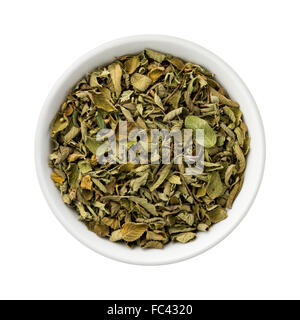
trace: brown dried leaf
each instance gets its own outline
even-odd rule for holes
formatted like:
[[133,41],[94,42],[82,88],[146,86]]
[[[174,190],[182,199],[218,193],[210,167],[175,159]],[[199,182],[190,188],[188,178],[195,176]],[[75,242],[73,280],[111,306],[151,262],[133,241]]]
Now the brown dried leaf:
[[92,190],[93,183],[90,176],[88,175],[87,175],[83,177],[81,181],[81,184],[80,185],[82,189],[91,190]]
[[151,240],[152,241],[148,241],[142,245],[142,248],[147,248],[162,249],[164,245],[163,244],[163,243],[159,241],[155,241]]
[[137,68],[139,67],[140,63],[139,57],[138,56],[134,56],[125,61],[125,70],[130,74],[134,73]]
[[180,70],[184,69],[185,65],[182,60],[176,57],[174,57],[170,60],[169,60],[172,65],[173,65]]
[[65,178],[59,175],[55,172],[53,171],[51,175],[51,179],[55,182],[61,184],[65,181]]
[[109,236],[109,228],[105,225],[101,225],[103,224],[96,223],[93,229],[93,230],[97,235],[101,237],[105,237]]
[[210,91],[211,95],[218,97],[219,100],[221,104],[224,104],[230,107],[239,107],[239,104],[237,102],[227,98],[223,95],[214,89],[215,88],[210,87]]
[[120,228],[120,220],[116,218],[105,217],[104,216],[101,220],[102,223],[110,227],[115,230]]
[[146,224],[141,223],[127,222],[122,226],[121,231],[123,238],[125,241],[130,242],[135,241],[141,237],[147,229],[148,228]]
[[234,150],[236,157],[238,161],[238,173],[240,173],[244,171],[246,166],[246,161],[243,152],[240,147],[238,143],[235,143],[234,146]]
[[148,76],[152,81],[152,83],[155,83],[164,73],[164,68],[160,67],[156,68],[154,68],[149,71]]
[[116,97],[120,97],[119,96],[122,90],[121,85],[122,70],[119,64],[118,63],[114,63],[108,66],[108,70],[110,74],[114,86],[115,94],[116,92]]

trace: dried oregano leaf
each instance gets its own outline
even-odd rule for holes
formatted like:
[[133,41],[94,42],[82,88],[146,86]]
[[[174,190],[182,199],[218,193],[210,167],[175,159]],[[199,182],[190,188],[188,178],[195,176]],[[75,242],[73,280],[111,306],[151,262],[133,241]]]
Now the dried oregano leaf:
[[82,174],[85,174],[93,170],[91,164],[91,162],[87,160],[81,160],[83,161],[79,161],[78,164],[79,169]]
[[99,93],[101,94],[93,94],[92,97],[93,102],[97,107],[98,108],[103,110],[107,112],[111,112],[116,111],[116,109],[112,103],[109,100],[103,93]]
[[96,223],[93,229],[93,230],[98,236],[103,237],[107,237],[109,234],[109,228],[107,226],[97,223]]
[[236,184],[231,191],[228,198],[226,203],[226,207],[231,209],[232,207],[233,202],[238,193],[240,189],[240,188],[239,184]]
[[98,148],[101,146],[102,142],[97,141],[96,138],[94,138],[87,136],[85,140],[85,144],[88,149],[92,154],[96,154]]
[[[207,232],[216,223],[220,222],[231,213],[225,208],[231,208],[242,187],[246,166],[247,155],[250,149],[250,139],[247,126],[238,103],[231,99],[224,88],[214,79],[214,74],[199,65],[150,49],[146,49],[142,52],[132,55],[126,55],[94,70],[78,81],[61,105],[50,126],[52,149],[49,156],[49,164],[52,169],[51,177],[62,196],[63,202],[76,211],[80,220],[85,223],[90,230],[111,241],[125,243],[130,247],[137,245],[143,248],[152,248],[159,249],[171,241],[185,243],[193,240],[198,232]],[[108,129],[115,133],[117,146],[125,136],[119,136],[120,121],[126,121],[128,125],[127,135],[134,129],[144,129],[148,133],[153,129],[186,129],[204,129],[204,172],[196,175],[185,175],[188,166],[185,162],[177,164],[171,156],[171,164],[162,163],[161,155],[166,151],[160,147],[157,164],[121,163],[118,158],[118,151],[116,163],[98,164],[98,157],[106,152],[106,146],[99,150],[104,142],[96,140],[99,129]],[[137,144],[137,139],[126,141],[129,147]],[[148,138],[148,152],[151,156],[151,142]],[[196,134],[192,138],[195,146]]]
[[234,151],[237,159],[238,161],[238,173],[240,173],[244,171],[246,166],[246,162],[245,157],[242,150],[237,142],[234,146]]
[[162,63],[166,56],[165,55],[165,54],[160,53],[156,51],[150,49],[146,49],[145,51],[149,58],[150,58],[156,61]]
[[182,243],[186,243],[192,240],[196,237],[196,234],[192,232],[184,232],[186,233],[181,233],[175,236],[174,239],[175,240]]
[[50,132],[51,137],[53,137],[59,132],[63,130],[67,127],[69,123],[69,119],[65,116],[64,117],[61,113],[57,113],[57,114],[52,123],[51,128],[51,134]]
[[120,230],[116,230],[112,232],[110,237],[110,241],[116,242],[122,240],[123,238],[121,230],[119,229]]
[[150,78],[144,75],[137,73],[136,73],[131,76],[131,83],[134,88],[138,90],[143,92],[144,91],[151,85],[152,81]]
[[215,88],[210,87],[210,91],[212,95],[217,97],[219,99],[220,103],[224,104],[231,107],[239,107],[239,104],[236,102],[227,98],[223,95],[214,89]]
[[113,84],[115,93],[118,98],[122,90],[121,85],[122,70],[119,64],[118,63],[114,63],[108,66],[108,71],[109,71]]
[[154,68],[149,71],[148,76],[152,81],[153,83],[157,81],[164,73],[164,69],[162,68]]
[[144,208],[150,213],[154,216],[157,216],[158,214],[156,210],[155,205],[152,205],[154,204],[148,202],[147,199],[135,197],[133,196],[128,198],[137,204],[138,204]]
[[146,243],[141,245],[143,249],[144,248],[162,249],[164,245],[163,243],[159,241],[155,241],[151,240],[152,241],[147,241]]
[[165,180],[170,172],[171,168],[172,168],[172,164],[167,164],[169,165],[165,165],[161,171],[157,180],[156,181],[149,189],[151,192],[158,188]]
[[147,181],[149,173],[147,172],[145,172],[142,176],[135,179],[131,180],[130,185],[133,192],[137,192],[138,191],[140,187],[145,185]]
[[130,74],[134,73],[137,68],[139,67],[140,63],[139,57],[137,56],[133,56],[133,57],[128,59],[128,60],[125,61],[125,67],[126,71]]
[[186,128],[195,130],[198,129],[203,129],[204,131],[204,147],[208,148],[212,147],[216,144],[217,138],[217,137],[214,131],[205,120],[201,119],[200,117],[194,116],[190,115],[192,116],[187,116],[185,119],[185,126]]
[[140,238],[147,229],[147,225],[142,223],[138,223],[128,222],[123,225],[121,230],[122,236],[125,241],[130,242],[134,241]]
[[177,217],[184,221],[185,222],[189,225],[192,226],[194,224],[195,218],[194,214],[186,213],[187,212],[183,212],[179,213]]
[[204,223],[199,223],[197,227],[197,230],[203,232],[205,232],[209,230],[209,225],[208,225]]
[[225,173],[225,177],[224,179],[225,183],[229,188],[230,184],[230,179],[232,176],[236,171],[236,165],[234,164],[232,164],[228,166]]
[[165,116],[163,119],[163,122],[169,121],[174,119],[174,118],[182,113],[183,109],[182,107],[171,111],[167,114]]
[[224,189],[222,181],[221,181],[219,173],[216,171],[211,173],[208,185],[207,186],[207,195],[212,199],[214,199],[218,197],[223,194]]
[[102,223],[110,227],[114,230],[119,229],[120,227],[120,220],[116,218],[105,217],[104,216],[101,220]]
[[165,232],[157,230],[153,231],[147,231],[146,238],[146,240],[163,241],[167,241],[167,236]]
[[91,190],[92,190],[92,186],[93,184],[90,176],[88,175],[87,175],[83,177],[81,181],[81,185],[80,185],[82,189]]
[[179,90],[176,91],[176,92],[171,95],[167,101],[167,103],[171,105],[172,107],[173,105],[173,108],[177,109],[178,107],[178,105],[182,95],[182,92]]
[[227,218],[227,212],[224,208],[218,207],[217,208],[211,211],[207,212],[207,214],[209,218],[212,223],[217,223]]
[[185,66],[185,65],[182,60],[176,57],[174,57],[168,61],[170,62],[170,63],[180,70],[182,70]]
[[179,185],[182,184],[181,177],[176,175],[173,175],[169,177],[168,180],[170,183]]
[[61,184],[65,181],[65,177],[63,177],[59,175],[55,172],[52,172],[51,177],[52,180],[57,183]]

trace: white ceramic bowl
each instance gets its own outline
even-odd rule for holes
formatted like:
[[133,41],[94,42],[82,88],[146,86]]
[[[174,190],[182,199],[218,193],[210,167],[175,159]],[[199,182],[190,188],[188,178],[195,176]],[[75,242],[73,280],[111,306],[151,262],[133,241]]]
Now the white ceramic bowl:
[[[50,207],[58,219],[71,234],[88,247],[107,257],[124,262],[143,265],[155,265],[173,263],[195,256],[209,249],[225,238],[240,222],[246,214],[254,200],[262,179],[265,160],[265,141],[263,125],[255,102],[248,89],[236,73],[221,59],[201,46],[185,40],[168,36],[156,35],[142,35],[119,39],[105,44],[89,52],[72,64],[56,83],[52,89],[41,111],[36,133],[35,150],[36,169],[41,188]],[[63,203],[60,194],[50,178],[51,171],[48,166],[49,144],[49,131],[50,123],[65,98],[68,91],[81,78],[88,72],[99,66],[105,65],[111,62],[117,57],[127,54],[132,54],[140,52],[145,48],[149,48],[174,55],[195,63],[203,65],[216,74],[217,80],[225,87],[232,99],[239,101],[251,138],[251,150],[249,155],[243,188],[235,201],[227,219],[215,225],[206,233],[199,233],[196,240],[186,244],[171,243],[161,250],[136,248],[130,249],[123,245],[111,242],[106,239],[102,239],[92,232],[88,231],[85,225],[77,220],[77,214]]]

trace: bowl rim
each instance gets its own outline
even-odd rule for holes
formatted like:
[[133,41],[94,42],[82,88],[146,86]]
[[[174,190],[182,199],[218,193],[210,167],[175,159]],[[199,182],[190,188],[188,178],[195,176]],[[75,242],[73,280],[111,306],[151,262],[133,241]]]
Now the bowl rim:
[[[263,124],[259,110],[251,93],[243,81],[235,71],[224,61],[219,57],[210,51],[195,43],[184,39],[167,35],[145,34],[147,35],[138,35],[119,38],[100,45],[84,54],[69,66],[56,82],[50,91],[41,109],[36,129],[35,138],[34,154],[36,171],[40,187],[45,198],[52,212],[65,228],[75,238],[83,244],[94,251],[108,258],[121,262],[138,265],[159,265],[175,263],[200,255],[216,245],[226,238],[240,223],[247,214],[255,199],[263,178],[265,163],[266,152],[265,135]],[[44,178],[40,154],[42,141],[42,133],[45,123],[48,107],[55,93],[69,76],[71,72],[80,66],[83,62],[87,61],[97,53],[113,47],[132,42],[146,42],[144,40],[153,41],[176,42],[187,47],[191,47],[204,53],[214,59],[216,63],[223,65],[248,96],[249,101],[251,101],[251,107],[254,111],[261,141],[261,146],[259,154],[261,166],[257,170],[257,181],[254,192],[252,194],[245,210],[226,232],[222,233],[219,237],[204,248],[186,254],[179,257],[173,257],[162,261],[151,263],[149,262],[145,263],[141,261],[130,258],[120,258],[113,252],[105,253],[100,250],[86,241],[83,236],[79,236],[73,229],[71,225],[67,225],[55,206],[52,198],[47,191],[48,190],[47,183]]]

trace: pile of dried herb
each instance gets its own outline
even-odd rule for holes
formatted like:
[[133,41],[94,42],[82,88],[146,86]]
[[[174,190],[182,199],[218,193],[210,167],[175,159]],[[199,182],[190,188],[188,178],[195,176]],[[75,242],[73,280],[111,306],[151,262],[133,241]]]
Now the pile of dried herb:
[[[187,63],[176,57],[147,49],[140,54],[124,56],[107,66],[99,68],[80,80],[70,92],[53,121],[51,127],[52,151],[49,164],[53,171],[51,177],[60,191],[64,202],[78,212],[79,218],[95,233],[110,240],[123,242],[132,247],[137,244],[143,248],[161,248],[170,241],[185,243],[195,238],[198,231],[207,231],[211,226],[227,217],[226,208],[231,208],[234,200],[242,187],[246,162],[246,156],[249,150],[250,140],[238,103],[230,99],[224,88],[214,79],[214,74],[199,65]],[[205,134],[204,173],[195,176],[185,175],[185,165],[167,164],[98,164],[96,152],[101,143],[95,139],[99,129],[108,128],[117,131],[119,120],[127,120],[130,128],[141,128],[145,130],[179,128],[204,129]]]

